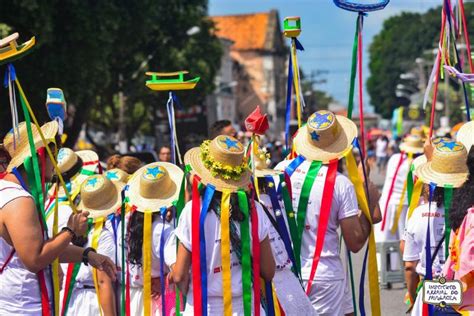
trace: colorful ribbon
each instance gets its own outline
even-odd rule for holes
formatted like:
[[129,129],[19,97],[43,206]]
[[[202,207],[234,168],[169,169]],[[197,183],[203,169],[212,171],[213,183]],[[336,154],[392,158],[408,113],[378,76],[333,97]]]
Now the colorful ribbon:
[[353,45],[352,52],[351,74],[350,77],[350,87],[348,105],[347,118],[352,119],[353,108],[354,100],[355,85],[355,81],[357,70],[357,60],[358,46],[359,24],[359,17],[356,21],[356,28]]
[[[323,247],[328,224],[330,216],[331,207],[333,198],[334,187],[337,173],[338,160],[336,159],[330,161],[328,167],[323,192],[320,210],[318,227],[315,250],[314,252],[311,270],[307,286],[306,293],[308,295],[310,294],[312,285],[316,272],[320,257]],[[306,183],[306,178],[303,187],[303,191]],[[315,165],[314,169],[318,169],[317,165]],[[308,171],[307,178],[310,173],[312,171]],[[313,167],[314,160],[311,166]]]
[[[94,231],[92,236],[91,247],[94,249],[98,249],[99,237],[102,231],[102,230],[104,223],[104,218],[98,218],[95,220],[94,227]],[[94,285],[96,292],[98,305],[100,313],[101,316],[102,314],[102,310],[100,302],[100,295],[98,279],[97,273],[97,269],[93,267],[92,270]]]
[[[143,236],[143,280],[143,302],[144,316],[151,316],[151,278],[152,256],[152,210],[145,210],[144,213]],[[165,292],[160,295],[164,296]],[[162,279],[161,282],[165,282]]]
[[298,128],[301,127],[301,120],[302,112],[301,103],[300,84],[299,80],[300,80],[298,64],[296,54],[296,50],[303,50],[303,48],[300,42],[294,37],[293,39],[292,37],[291,48],[291,59],[293,67],[293,82],[295,90],[296,100],[296,104],[297,108],[296,109],[298,124]]
[[385,201],[384,213],[381,226],[381,230],[384,231],[387,217],[387,213],[389,204],[393,193],[396,180],[401,166],[405,160],[405,155],[403,152],[400,154],[400,158],[397,164],[389,190],[386,202]]
[[291,53],[289,56],[288,69],[287,93],[286,101],[285,120],[285,140],[286,150],[289,150],[290,148],[289,140],[290,136],[290,126],[291,116],[292,94],[293,75],[292,66],[292,57]]
[[[161,292],[162,314],[160,315],[166,315],[166,293],[165,284],[166,282],[164,273],[165,267],[165,255],[164,251],[165,247],[165,233],[164,235],[165,228],[167,208],[163,206],[160,210],[160,212],[161,218],[163,223],[160,238],[160,246],[159,250],[160,256],[160,286]],[[152,240],[152,234],[148,237]]]
[[423,182],[419,179],[418,178],[414,185],[412,196],[411,201],[410,199],[409,207],[407,215],[407,219],[408,221],[411,217],[415,208],[418,206],[421,195],[422,188],[423,186]]
[[251,211],[250,213],[252,225],[251,226],[252,246],[253,258],[252,264],[253,272],[253,276],[254,308],[254,315],[260,316],[260,297],[261,299],[260,290],[260,285],[258,281],[260,278],[260,240],[258,232],[259,222],[256,207],[255,201],[255,197],[252,193],[251,202]]
[[191,254],[192,260],[192,269],[193,291],[194,311],[195,315],[199,316],[203,314],[202,306],[200,303],[202,299],[202,294],[200,262],[200,246],[199,242],[200,238],[199,230],[200,208],[200,196],[198,187],[199,181],[198,177],[194,175],[193,179],[192,190],[192,235],[192,250]]
[[239,208],[244,216],[242,223],[240,222],[241,243],[242,251],[242,285],[243,295],[244,311],[244,315],[247,316],[251,315],[251,295],[252,285],[251,283],[252,275],[250,237],[249,214],[249,210],[247,194],[246,195],[245,191],[240,190],[237,192]]
[[362,156],[365,157],[366,153],[366,148],[365,143],[366,145],[365,128],[364,120],[363,97],[363,75],[362,71],[363,67],[362,62],[362,57],[363,52],[362,48],[363,42],[362,44],[363,22],[364,15],[361,11],[358,16],[359,27],[358,38],[358,76],[359,110],[359,114],[360,130],[362,142],[361,146],[362,152]]
[[444,204],[445,212],[444,217],[445,215],[445,258],[448,258],[449,254],[449,252],[450,236],[452,227],[450,222],[449,215],[450,210],[452,205],[453,187],[452,185],[445,185],[444,188]]
[[207,269],[206,248],[205,229],[204,231],[205,219],[209,209],[210,204],[213,198],[215,191],[215,187],[209,184],[207,184],[205,192],[203,198],[201,211],[200,215],[199,228],[200,239],[199,243],[200,247],[200,266],[202,294],[202,299],[201,303],[202,307],[203,315],[207,315]]
[[221,212],[221,252],[222,274],[223,293],[224,315],[228,316],[232,315],[232,295],[231,272],[231,260],[230,237],[230,231],[229,227],[230,223],[230,196],[231,192],[227,190],[222,191]]

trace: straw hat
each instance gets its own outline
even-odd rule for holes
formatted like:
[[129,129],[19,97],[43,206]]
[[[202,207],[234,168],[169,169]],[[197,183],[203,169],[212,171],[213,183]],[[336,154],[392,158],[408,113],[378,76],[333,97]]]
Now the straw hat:
[[250,183],[250,179],[251,173],[247,165],[247,161],[244,155],[244,146],[238,140],[233,137],[224,135],[220,135],[212,140],[204,141],[200,147],[196,147],[191,149],[185,154],[184,159],[185,163],[191,167],[191,173],[196,174],[201,178],[201,182],[205,185],[212,184],[218,191],[229,190],[234,192],[240,189],[247,190]]
[[463,144],[466,148],[467,152],[469,152],[471,148],[471,147],[474,143],[474,121],[469,121],[461,126],[456,136],[457,141]]
[[460,143],[453,141],[448,138],[442,138],[440,139],[436,139],[436,144],[434,144],[434,148],[432,160],[422,164],[415,169],[415,174],[425,183],[436,183],[437,186],[442,187],[449,184],[455,187],[459,187],[466,181],[468,174],[468,169],[466,164],[467,152],[464,146]]
[[307,124],[300,128],[294,140],[296,151],[299,154],[310,160],[322,161],[324,163],[328,163],[332,160],[341,158],[345,155],[347,151],[351,149],[353,140],[357,137],[357,128],[354,122],[344,117],[325,110],[314,112],[308,119]]
[[258,154],[254,155],[254,159],[255,167],[254,175],[258,178],[268,176],[274,176],[278,175],[283,172],[282,171],[271,169],[270,170],[269,166],[271,162],[270,158],[270,154],[268,153],[267,152],[265,148],[259,148],[258,150]]
[[[7,141],[6,148],[9,153],[11,160],[7,168],[7,172],[11,172],[13,168],[21,166],[24,162],[26,158],[31,157],[31,152],[27,133],[26,124],[23,124],[23,127],[19,129],[20,135],[19,139],[16,140],[16,146],[13,146],[13,138],[11,141],[7,138],[13,137],[13,134],[5,137]],[[32,125],[32,133],[34,145],[36,150],[55,141],[55,137],[58,131],[58,123],[55,121],[51,121],[41,126],[41,130],[46,140],[48,144],[47,144],[43,144],[40,134],[36,127],[37,126]]]
[[425,130],[423,126],[419,126],[421,127],[413,127],[410,131],[410,135],[418,136],[419,137],[424,141],[426,138],[426,134]]
[[[4,136],[3,143],[5,149],[10,153],[10,152],[15,149],[12,147],[16,146],[16,138],[14,143],[14,136],[16,136],[17,135],[13,128]],[[21,135],[26,135],[27,138],[26,126],[26,122],[23,121],[19,123],[18,128],[18,133]],[[35,125],[31,123],[30,125],[32,129],[36,129]]]
[[108,216],[108,215],[113,213],[120,207],[122,202],[121,197],[121,191],[125,185],[117,181],[113,182],[104,175],[98,175],[89,176],[81,185],[81,201],[77,209],[89,211],[90,213],[89,217],[95,219]]
[[129,198],[129,203],[137,208],[137,211],[143,212],[147,210],[157,212],[164,207],[168,208],[172,203],[178,199],[183,178],[183,171],[177,166],[171,163],[163,162],[156,162],[144,166],[135,172],[130,179],[128,183],[128,188],[124,194]]
[[424,144],[423,140],[420,136],[416,135],[407,135],[403,140],[401,144],[400,145],[400,150],[406,153],[421,154],[424,150],[423,146]]
[[[57,160],[58,167],[63,177],[66,182],[71,182],[71,192],[74,191],[75,187],[80,186],[86,178],[96,172],[98,160],[98,156],[95,152],[90,150],[74,151],[72,149],[64,147],[59,150]],[[65,195],[64,190],[61,185],[58,194],[61,196]]]
[[121,182],[125,184],[127,183],[130,176],[128,173],[120,169],[116,168],[109,170],[107,170],[104,174],[108,179],[112,181],[112,182],[117,181]]

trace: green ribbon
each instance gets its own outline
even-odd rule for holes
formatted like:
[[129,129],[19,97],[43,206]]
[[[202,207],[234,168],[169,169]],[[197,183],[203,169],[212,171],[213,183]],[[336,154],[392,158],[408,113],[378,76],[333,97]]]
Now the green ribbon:
[[410,169],[407,176],[407,188],[408,204],[410,204],[412,197],[413,189],[414,185],[413,178],[414,164],[412,163],[410,167]]
[[355,83],[357,64],[358,39],[359,27],[359,19],[357,19],[356,22],[356,28],[353,45],[352,54],[352,63],[351,67],[350,84],[350,88],[348,106],[347,116],[350,120],[352,117],[353,107],[354,101]]
[[354,310],[354,316],[357,316],[357,311],[355,287],[354,276],[353,267],[352,262],[351,253],[347,248],[348,259],[349,265],[350,277],[351,285],[352,299]]
[[[286,213],[291,237],[294,244],[297,239],[298,233],[296,223],[295,214],[293,210],[292,201],[287,187],[285,183],[284,174],[280,174],[280,183],[282,183],[282,190],[281,190]],[[296,266],[294,268],[300,277],[301,275],[301,257],[296,255],[296,249],[294,249],[295,255]]]
[[242,280],[243,292],[244,314],[246,316],[252,315],[251,310],[252,282],[251,284],[252,276],[251,258],[250,241],[249,211],[247,195],[244,191],[240,190],[237,193],[238,197],[238,201],[239,207],[244,217],[243,221],[240,224],[241,238],[242,260]]
[[300,258],[302,238],[303,232],[304,230],[307,208],[310,194],[317,175],[322,165],[322,161],[312,161],[306,175],[300,195],[297,211],[297,237],[294,241],[295,247],[294,246],[295,257]]
[[449,218],[449,212],[451,208],[452,205],[453,187],[452,185],[446,184],[444,187],[444,192],[445,220],[445,258],[448,258],[449,254],[450,232],[451,234],[451,224]]
[[125,223],[126,203],[128,198],[124,198],[124,191],[122,191],[122,198],[123,200],[121,206],[121,215],[120,213],[121,221],[121,238],[122,242],[121,249],[122,256],[121,261],[122,266],[121,273],[121,281],[122,279],[121,286],[121,316],[126,316],[126,276],[125,271],[126,267],[125,258],[126,255],[125,250]]

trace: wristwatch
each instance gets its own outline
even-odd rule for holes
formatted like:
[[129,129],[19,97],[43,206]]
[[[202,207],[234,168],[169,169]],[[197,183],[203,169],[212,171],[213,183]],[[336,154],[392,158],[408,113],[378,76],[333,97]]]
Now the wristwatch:
[[72,238],[73,239],[77,237],[74,231],[70,228],[66,226],[62,228],[61,231],[62,232],[66,232],[70,234]]
[[88,255],[91,252],[95,252],[96,254],[96,250],[95,249],[91,247],[87,247],[84,251],[82,257],[82,261],[87,267],[89,262]]

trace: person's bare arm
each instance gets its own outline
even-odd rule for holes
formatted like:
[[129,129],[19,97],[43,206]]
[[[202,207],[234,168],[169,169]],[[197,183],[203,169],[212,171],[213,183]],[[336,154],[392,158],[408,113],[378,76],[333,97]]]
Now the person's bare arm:
[[[65,232],[59,234],[54,238],[45,242],[43,239],[43,232],[38,217],[33,199],[26,197],[22,197],[8,203],[3,209],[4,215],[4,224],[7,229],[12,244],[19,257],[29,271],[35,273],[43,269],[62,253],[69,245],[72,238],[72,234]],[[87,216],[75,215],[71,215],[76,217],[74,223],[75,227],[71,227],[76,234],[80,233],[84,233],[87,226]]]
[[104,316],[116,316],[115,305],[116,307],[115,299],[115,295],[113,286],[112,281],[106,273],[102,271],[97,271],[98,282],[99,288],[99,292],[100,304],[103,311]]
[[170,283],[176,284],[182,293],[185,294],[188,292],[189,284],[189,271],[191,264],[191,252],[185,248],[183,244],[179,244],[177,254],[176,263],[171,266],[171,271],[168,275]]
[[416,271],[416,266],[418,262],[419,261],[406,261],[405,264],[405,280],[407,285],[407,289],[410,296],[411,302],[414,303],[414,300],[416,296],[416,292],[419,281],[419,276]]
[[352,216],[345,218],[340,221],[341,230],[345,243],[347,247],[351,252],[356,253],[363,247],[370,233],[370,224],[365,216],[361,213],[362,214]]
[[260,274],[263,279],[268,282],[272,280],[274,276],[276,267],[275,268],[275,263],[272,252],[270,242],[268,237],[266,237],[260,244]]

